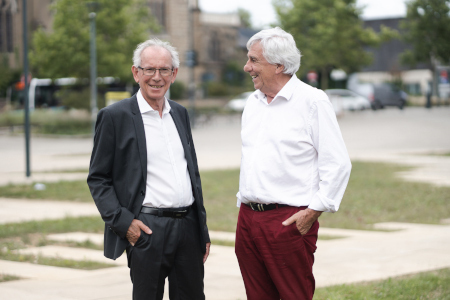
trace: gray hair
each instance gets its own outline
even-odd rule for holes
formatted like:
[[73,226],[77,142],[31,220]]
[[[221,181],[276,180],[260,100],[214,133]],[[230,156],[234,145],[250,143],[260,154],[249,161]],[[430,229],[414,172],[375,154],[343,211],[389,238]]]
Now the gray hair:
[[291,34],[286,32],[279,27],[263,30],[262,30],[251,37],[247,43],[247,49],[249,50],[255,43],[260,42],[263,50],[263,57],[271,64],[279,64],[284,66],[283,73],[292,75],[296,73],[300,66],[300,61],[301,55],[300,51],[296,46],[295,40]]
[[135,50],[133,56],[133,64],[135,67],[139,67],[141,63],[141,55],[143,51],[144,50],[149,47],[158,47],[166,49],[170,54],[172,59],[172,67],[176,69],[179,68],[180,62],[178,53],[175,48],[176,47],[171,46],[170,43],[162,41],[157,38],[152,38],[138,45]]

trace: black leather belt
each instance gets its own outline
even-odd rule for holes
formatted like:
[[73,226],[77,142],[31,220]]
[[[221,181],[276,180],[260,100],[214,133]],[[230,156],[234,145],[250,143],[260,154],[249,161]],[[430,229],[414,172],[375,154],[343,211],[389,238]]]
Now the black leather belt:
[[155,208],[143,206],[141,209],[141,213],[144,213],[158,216],[159,217],[183,218],[187,215],[190,208],[191,207],[170,208]]
[[243,203],[248,206],[254,211],[266,211],[288,206],[287,204],[270,204],[252,203]]

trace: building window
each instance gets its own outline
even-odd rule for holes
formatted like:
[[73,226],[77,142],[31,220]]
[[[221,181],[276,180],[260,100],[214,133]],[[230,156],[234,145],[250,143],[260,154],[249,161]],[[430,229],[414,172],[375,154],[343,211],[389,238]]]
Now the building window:
[[13,52],[13,29],[12,14],[10,11],[6,11],[6,19],[5,17],[6,25],[6,51],[9,52]]
[[220,41],[218,37],[217,38],[217,33],[213,32],[215,33],[212,33],[212,37],[210,41],[209,50],[209,56],[211,60],[216,60],[214,61],[220,60]]
[[166,25],[165,10],[165,3],[162,1],[152,1],[149,3],[151,12],[163,29],[165,29]]

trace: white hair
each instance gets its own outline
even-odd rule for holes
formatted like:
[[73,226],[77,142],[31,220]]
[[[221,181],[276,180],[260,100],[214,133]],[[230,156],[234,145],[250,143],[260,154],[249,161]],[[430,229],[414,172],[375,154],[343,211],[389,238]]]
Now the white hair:
[[139,67],[141,63],[141,55],[143,51],[144,50],[149,47],[158,47],[166,49],[170,54],[172,59],[172,67],[176,69],[179,68],[180,62],[178,53],[175,48],[176,47],[171,46],[170,43],[162,41],[157,38],[152,38],[138,45],[135,50],[133,56],[133,64],[135,67]]
[[283,73],[292,75],[296,73],[300,66],[300,61],[301,55],[300,51],[296,46],[295,40],[291,34],[286,32],[279,27],[263,30],[262,30],[251,37],[247,43],[247,49],[249,50],[255,43],[260,42],[263,50],[263,57],[271,64],[279,64],[284,66]]

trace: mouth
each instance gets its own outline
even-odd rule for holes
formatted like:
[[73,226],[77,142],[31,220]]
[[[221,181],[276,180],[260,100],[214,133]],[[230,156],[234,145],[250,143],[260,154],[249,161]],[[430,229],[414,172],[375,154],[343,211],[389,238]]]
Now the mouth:
[[251,76],[253,80],[257,78],[259,76],[255,75],[251,75]]
[[148,85],[151,87],[157,89],[161,88],[165,85]]

